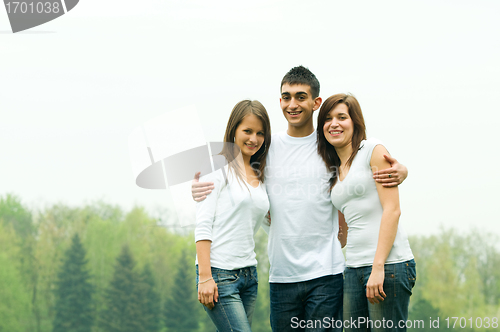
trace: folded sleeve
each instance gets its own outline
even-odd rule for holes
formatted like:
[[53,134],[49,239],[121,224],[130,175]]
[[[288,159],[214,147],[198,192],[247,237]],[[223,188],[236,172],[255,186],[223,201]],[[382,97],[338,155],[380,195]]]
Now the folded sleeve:
[[196,219],[195,238],[195,242],[202,240],[208,240],[212,241],[212,231],[216,213],[217,203],[219,195],[225,184],[222,170],[221,169],[206,175],[200,178],[200,182],[214,182],[214,188],[210,194],[208,195],[206,199],[196,204]]

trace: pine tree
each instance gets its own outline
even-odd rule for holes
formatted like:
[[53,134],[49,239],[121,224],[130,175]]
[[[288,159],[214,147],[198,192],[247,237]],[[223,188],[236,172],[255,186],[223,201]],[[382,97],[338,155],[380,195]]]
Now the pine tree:
[[100,324],[103,331],[110,332],[146,332],[147,319],[143,314],[143,309],[146,305],[145,292],[145,287],[138,273],[134,271],[135,263],[127,245],[125,245],[117,261],[113,278],[106,293],[106,308],[102,314],[100,320]]
[[55,293],[56,297],[55,316],[53,327],[53,332],[90,332],[93,322],[92,298],[93,288],[89,280],[90,278],[88,271],[85,269],[86,261],[85,257],[86,253],[84,248],[81,243],[79,236],[75,234],[72,239],[71,247],[67,250],[63,259],[63,264],[58,275],[58,280]]
[[145,331],[150,332],[156,332],[160,330],[160,299],[159,295],[156,291],[155,286],[156,288],[154,277],[151,268],[148,263],[144,268],[142,275],[142,280],[145,286],[146,304],[143,310],[143,314],[146,319],[146,326]]
[[199,325],[198,318],[200,315],[200,305],[197,300],[197,290],[195,280],[194,266],[190,263],[192,259],[193,255],[188,255],[185,249],[181,255],[178,266],[178,270],[174,280],[175,280],[172,291],[165,304],[165,321],[168,331],[183,332],[189,332],[196,331]]

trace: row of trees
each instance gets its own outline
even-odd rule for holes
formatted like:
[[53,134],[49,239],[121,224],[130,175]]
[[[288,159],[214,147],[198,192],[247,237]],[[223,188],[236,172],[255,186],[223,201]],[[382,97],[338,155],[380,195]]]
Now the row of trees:
[[[157,220],[138,207],[125,214],[120,208],[99,202],[76,208],[60,205],[54,205],[35,215],[16,196],[7,195],[0,199],[0,332],[91,331],[95,332],[118,331],[209,331],[215,329],[197,299],[194,262],[195,248],[193,234],[185,235],[158,225]],[[258,247],[262,278],[254,325],[255,331],[269,331],[269,313],[267,277],[266,233],[258,234]]]
[[[54,205],[35,215],[16,196],[7,195],[0,199],[0,332],[44,332],[171,331],[216,331],[197,300],[194,263],[195,248],[192,234],[186,235],[158,225],[156,220],[138,206],[125,214],[120,208],[99,202],[76,208],[63,205]],[[410,306],[410,320],[424,322],[426,331],[430,329],[430,321],[434,322],[433,330],[453,330],[447,328],[445,318],[450,317],[472,318],[475,324],[467,331],[492,331],[484,326],[476,328],[475,318],[500,317],[500,254],[495,236],[478,232],[462,235],[450,230],[442,230],[440,235],[409,238],[417,263],[417,280]],[[259,269],[259,291],[252,329],[257,332],[269,331],[269,302],[267,236],[264,232],[258,232],[256,241]],[[439,317],[439,329],[434,323]]]
[[[441,230],[440,234],[427,237],[413,237],[409,239],[417,264],[417,282],[410,302],[410,320],[424,320],[428,328],[430,319],[435,320],[439,318],[439,327],[431,330],[452,330],[452,320],[455,324],[455,330],[463,332],[465,325],[467,331],[492,331],[500,329],[500,268],[500,251],[498,245],[498,236],[486,231],[473,231],[468,234],[461,235],[453,230]],[[462,328],[453,317],[462,318]],[[446,322],[449,318],[449,329]],[[492,322],[496,319],[497,325]]]
[[[160,307],[159,296],[155,289],[155,284],[150,265],[146,265],[142,273],[138,273],[135,268],[136,264],[127,245],[124,245],[122,251],[117,260],[113,277],[105,293],[105,307],[100,316],[100,321],[96,323],[105,331],[142,332],[156,332],[160,330]],[[92,295],[94,291],[90,275],[86,268],[85,250],[78,235],[74,234],[71,247],[66,251],[56,284],[55,294],[56,298],[53,331],[58,332],[76,331],[81,332],[90,332],[94,323],[94,317]],[[171,321],[167,320],[167,326],[172,326]],[[193,308],[195,302],[191,300]]]

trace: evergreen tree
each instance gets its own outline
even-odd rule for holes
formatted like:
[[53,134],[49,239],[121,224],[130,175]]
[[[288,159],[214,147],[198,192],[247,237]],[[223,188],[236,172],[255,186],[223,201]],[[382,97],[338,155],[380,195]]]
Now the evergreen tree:
[[168,331],[183,332],[197,331],[199,323],[198,319],[200,312],[199,304],[197,298],[197,288],[195,282],[195,272],[194,267],[191,263],[193,255],[188,255],[187,250],[183,250],[179,261],[177,274],[176,274],[170,295],[167,300],[165,306],[165,321]]
[[155,286],[156,288],[154,277],[151,268],[148,263],[144,268],[142,275],[142,280],[144,284],[145,288],[146,305],[143,308],[143,314],[146,320],[146,326],[145,331],[150,332],[156,332],[160,330],[160,299],[159,295],[156,291]]
[[129,248],[126,244],[117,260],[113,278],[106,293],[106,308],[101,316],[100,323],[102,330],[108,332],[146,332],[147,318],[143,313],[143,309],[146,305],[145,290],[144,284],[141,279],[138,273],[134,271],[135,264]]
[[63,264],[58,275],[58,280],[55,293],[56,297],[55,314],[53,332],[90,332],[93,322],[92,298],[93,288],[89,280],[89,274],[85,267],[86,263],[85,254],[85,250],[81,243],[79,236],[75,234],[72,239],[72,243],[70,248],[66,252],[63,259]]

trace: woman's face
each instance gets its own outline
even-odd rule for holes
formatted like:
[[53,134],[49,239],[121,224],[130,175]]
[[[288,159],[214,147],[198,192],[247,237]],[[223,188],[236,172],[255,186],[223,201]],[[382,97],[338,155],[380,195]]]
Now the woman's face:
[[353,137],[354,125],[349,115],[348,107],[344,104],[339,104],[330,111],[326,117],[325,122],[323,126],[324,135],[328,142],[336,148],[341,148],[345,146],[350,145]]
[[249,158],[257,152],[261,147],[264,142],[264,131],[262,121],[257,117],[253,114],[249,114],[245,116],[237,128],[235,134],[235,143],[240,149],[243,155],[244,159]]

